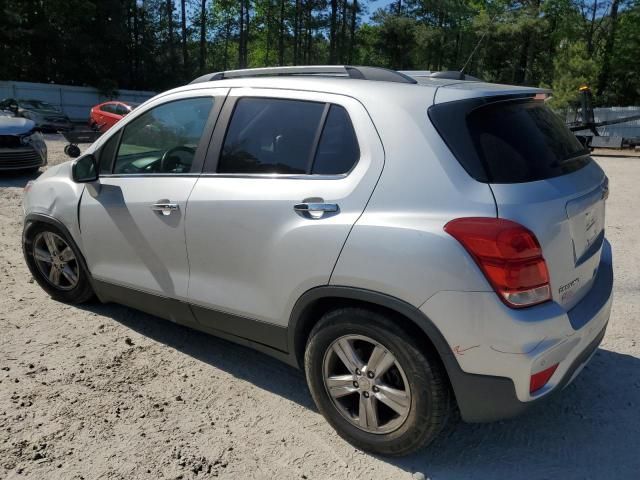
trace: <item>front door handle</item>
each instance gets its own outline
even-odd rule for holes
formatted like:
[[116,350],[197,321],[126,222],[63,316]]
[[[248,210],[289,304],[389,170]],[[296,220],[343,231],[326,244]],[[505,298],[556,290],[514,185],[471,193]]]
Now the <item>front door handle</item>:
[[179,206],[177,203],[163,202],[161,203],[156,203],[151,205],[151,209],[162,213],[162,215],[168,216],[174,211],[179,210]]
[[294,211],[308,216],[315,219],[321,218],[325,213],[334,213],[339,211],[339,207],[337,204],[325,203],[317,203],[314,202],[310,203],[301,203],[294,205]]

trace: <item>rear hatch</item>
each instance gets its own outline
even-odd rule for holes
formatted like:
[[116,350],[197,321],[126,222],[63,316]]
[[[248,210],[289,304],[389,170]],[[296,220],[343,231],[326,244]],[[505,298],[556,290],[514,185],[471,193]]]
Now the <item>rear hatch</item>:
[[604,236],[605,202],[608,192],[607,178],[601,169],[557,115],[546,106],[541,96],[533,93],[474,98],[436,104],[429,109],[429,115],[435,127],[466,171],[477,180],[489,184],[496,201],[498,217],[516,221],[532,231],[540,243],[549,272],[553,299],[568,311],[590,291],[599,265]]

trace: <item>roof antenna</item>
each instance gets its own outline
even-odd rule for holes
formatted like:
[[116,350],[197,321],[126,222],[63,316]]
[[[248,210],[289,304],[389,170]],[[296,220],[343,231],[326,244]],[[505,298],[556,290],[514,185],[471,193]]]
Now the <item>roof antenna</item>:
[[461,77],[464,78],[464,71],[471,60],[484,39],[486,35],[493,23],[498,14],[497,12],[490,20],[489,25],[480,38],[469,56],[460,71]]

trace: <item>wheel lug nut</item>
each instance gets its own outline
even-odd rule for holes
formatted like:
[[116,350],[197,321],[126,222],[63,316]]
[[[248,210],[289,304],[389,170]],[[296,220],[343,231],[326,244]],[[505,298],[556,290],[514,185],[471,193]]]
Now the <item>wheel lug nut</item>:
[[368,392],[364,392],[363,395],[366,399],[367,398],[369,397],[369,393]]
[[368,378],[372,378],[374,377],[374,373],[373,371],[369,371],[367,374]]
[[355,388],[359,388],[359,386],[358,382],[355,381],[354,380],[353,385]]
[[377,392],[375,393],[379,392],[379,388],[377,386],[373,386],[372,390],[374,391],[372,392]]
[[355,374],[359,376],[360,374],[361,376],[361,371],[358,369],[356,369],[355,372]]

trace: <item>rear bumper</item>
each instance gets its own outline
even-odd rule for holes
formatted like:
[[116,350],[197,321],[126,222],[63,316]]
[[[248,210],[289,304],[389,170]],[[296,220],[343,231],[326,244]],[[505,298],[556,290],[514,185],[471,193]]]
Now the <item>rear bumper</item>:
[[[609,319],[612,299],[613,277],[610,245],[605,240],[596,279],[590,293],[569,312],[564,312],[558,304],[550,303],[521,310],[513,310],[504,306],[493,292],[443,292],[435,295],[420,308],[438,327],[451,347],[454,360],[454,368],[449,367],[448,371],[463,420],[470,422],[484,422],[513,417],[565,387],[575,378],[593,355],[604,336]],[[545,386],[532,394],[529,393],[530,376],[555,364],[559,367]]]

